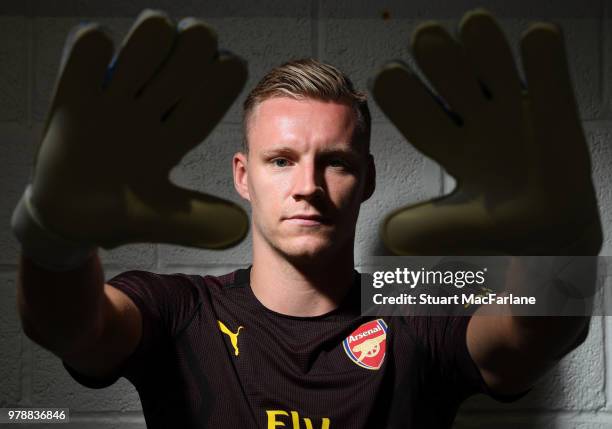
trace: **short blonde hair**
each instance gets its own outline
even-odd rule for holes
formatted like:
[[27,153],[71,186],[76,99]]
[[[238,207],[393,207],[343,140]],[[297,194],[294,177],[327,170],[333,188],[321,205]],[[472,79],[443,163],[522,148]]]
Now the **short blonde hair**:
[[248,129],[250,117],[256,106],[266,100],[277,97],[287,97],[297,99],[311,98],[318,100],[345,103],[354,109],[357,121],[355,139],[364,141],[366,152],[369,152],[371,118],[365,93],[355,90],[353,83],[344,73],[332,66],[313,59],[300,59],[288,62],[271,70],[261,80],[249,94],[243,104],[244,150],[248,152]]

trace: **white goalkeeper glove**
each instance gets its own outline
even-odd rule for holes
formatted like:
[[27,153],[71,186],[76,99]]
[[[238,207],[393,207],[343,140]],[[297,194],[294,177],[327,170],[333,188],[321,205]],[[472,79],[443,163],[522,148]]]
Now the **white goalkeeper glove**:
[[390,63],[375,77],[372,90],[377,103],[410,143],[443,166],[457,181],[456,189],[449,195],[419,204],[398,209],[387,217],[382,228],[383,241],[394,253],[416,255],[501,254],[522,255],[593,255],[600,251],[602,235],[596,198],[591,178],[590,158],[573,94],[561,31],[553,24],[533,24],[520,41],[528,88],[523,89],[506,39],[494,19],[484,10],[466,14],[460,25],[458,41],[436,22],[420,25],[413,36],[412,47],[416,62],[440,96],[432,96],[424,84],[402,63]]
[[13,228],[23,247],[23,252],[42,265],[57,269],[68,269],[81,263],[96,245],[108,248],[131,242],[160,242],[208,248],[223,248],[235,244],[245,237],[248,227],[248,218],[244,211],[235,204],[216,197],[177,187],[169,181],[169,172],[187,152],[200,143],[210,133],[240,92],[247,75],[245,63],[230,55],[218,53],[215,33],[201,22],[190,18],[181,21],[178,28],[162,13],[146,10],[138,18],[127,36],[109,69],[114,47],[107,35],[95,24],[81,26],[72,33],[66,45],[52,103],[36,159],[33,181],[13,214]]

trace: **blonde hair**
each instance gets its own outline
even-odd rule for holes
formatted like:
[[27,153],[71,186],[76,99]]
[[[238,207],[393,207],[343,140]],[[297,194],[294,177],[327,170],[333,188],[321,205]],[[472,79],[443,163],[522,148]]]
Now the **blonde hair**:
[[311,98],[318,100],[345,103],[354,109],[357,121],[354,139],[364,141],[366,152],[369,152],[371,120],[366,94],[355,90],[353,83],[344,73],[332,66],[313,59],[300,59],[288,62],[271,70],[261,80],[249,94],[243,104],[244,150],[248,152],[248,130],[250,117],[256,106],[266,100],[277,97],[287,97],[297,99]]

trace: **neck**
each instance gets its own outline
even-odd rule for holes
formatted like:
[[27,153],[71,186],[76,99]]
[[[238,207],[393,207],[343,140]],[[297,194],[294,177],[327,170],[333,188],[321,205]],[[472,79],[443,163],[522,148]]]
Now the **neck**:
[[337,308],[347,294],[353,283],[354,260],[353,255],[353,243],[349,242],[349,247],[344,251],[339,251],[335,257],[322,257],[317,260],[304,263],[293,262],[269,247],[259,248],[259,251],[254,250],[251,274],[251,287],[256,297],[264,306],[273,311],[290,316],[310,317],[325,314]]

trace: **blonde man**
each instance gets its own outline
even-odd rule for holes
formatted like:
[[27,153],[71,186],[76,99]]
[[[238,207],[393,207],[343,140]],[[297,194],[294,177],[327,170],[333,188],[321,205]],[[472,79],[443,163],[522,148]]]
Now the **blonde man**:
[[[217,248],[233,244],[245,235],[245,217],[237,207],[217,199],[174,188],[165,182],[168,168],[212,129],[244,82],[243,64],[231,57],[219,56],[209,29],[196,20],[184,21],[177,32],[165,16],[151,11],[139,17],[110,73],[106,69],[112,50],[104,34],[95,26],[79,30],[65,61],[37,165],[35,180],[15,213],[14,228],[24,247],[19,283],[19,303],[26,334],[61,357],[70,373],[85,386],[104,388],[124,376],[137,387],[149,428],[304,427],[311,428],[450,427],[460,402],[478,392],[509,400],[526,391],[544,371],[585,338],[586,318],[534,320],[499,316],[497,324],[481,317],[367,317],[360,313],[359,276],[354,270],[355,229],[360,206],[375,190],[375,168],[369,149],[370,119],[366,99],[337,68],[312,60],[291,61],[269,72],[252,91],[245,103],[245,148],[233,158],[234,185],[252,209],[253,266],[220,277],[128,271],[106,282],[94,247],[137,241],[158,241]],[[101,157],[107,141],[81,126],[94,109],[98,120],[116,130],[128,156],[138,131],[151,129],[152,146],[133,149],[147,158],[117,159],[115,172],[102,178],[73,164],[83,155],[77,143],[86,135]],[[482,12],[470,18],[489,26],[493,21]],[[183,80],[172,79],[188,64],[198,70],[183,73]],[[191,89],[203,76],[208,79],[197,92]],[[384,79],[374,91],[385,99]],[[128,104],[129,120],[122,121],[122,109]],[[176,139],[172,148],[165,147],[163,138]],[[87,191],[83,194],[78,177],[80,170]],[[188,62],[197,51],[205,60]],[[63,204],[75,200],[74,209]]]

